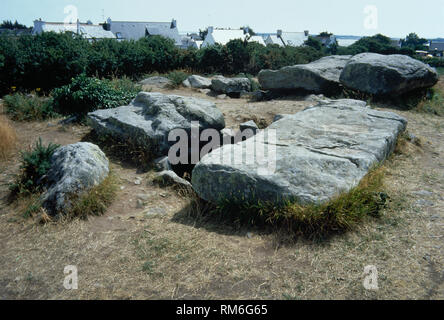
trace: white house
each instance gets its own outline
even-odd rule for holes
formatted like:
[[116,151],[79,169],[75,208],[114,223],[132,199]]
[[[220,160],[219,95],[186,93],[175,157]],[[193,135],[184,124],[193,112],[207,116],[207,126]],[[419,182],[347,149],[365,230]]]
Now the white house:
[[216,29],[212,27],[208,27],[208,33],[203,42],[201,46],[203,48],[217,44],[226,45],[229,41],[237,39],[244,40],[246,39],[248,35],[245,30],[241,29]]
[[270,44],[275,44],[280,46],[281,47],[285,46],[281,38],[276,35],[268,35],[265,40],[264,40],[267,45]]
[[79,22],[70,24],[55,22],[49,22],[38,20],[34,21],[34,26],[32,32],[33,35],[40,34],[44,32],[53,32],[58,33],[71,32],[80,35],[84,38],[89,40],[98,39],[116,39],[115,35],[111,32],[104,29],[103,25],[94,25],[90,22],[86,23],[81,23]]
[[246,41],[251,42],[256,42],[263,45],[264,46],[266,46],[266,44],[262,36],[252,36]]
[[119,39],[124,40],[138,40],[144,37],[152,35],[157,35],[165,37],[173,40],[177,46],[182,46],[182,38],[179,34],[177,26],[177,21],[173,19],[171,22],[144,22],[122,21],[114,21],[108,18],[107,22],[107,26],[110,31]]
[[290,46],[295,47],[304,45],[305,41],[307,41],[309,36],[309,31],[299,32],[283,32],[282,30],[278,30],[277,35],[282,41],[283,42],[285,46]]

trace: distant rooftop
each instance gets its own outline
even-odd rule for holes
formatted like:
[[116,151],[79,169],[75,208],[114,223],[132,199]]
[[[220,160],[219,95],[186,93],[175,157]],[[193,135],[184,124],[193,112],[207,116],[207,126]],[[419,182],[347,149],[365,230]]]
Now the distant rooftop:
[[87,39],[97,39],[112,38],[116,38],[113,33],[104,29],[102,25],[95,25],[91,23],[73,23],[51,22],[36,20],[34,23],[34,27],[31,34],[39,34],[45,32],[53,32],[57,33],[72,32],[78,34]]

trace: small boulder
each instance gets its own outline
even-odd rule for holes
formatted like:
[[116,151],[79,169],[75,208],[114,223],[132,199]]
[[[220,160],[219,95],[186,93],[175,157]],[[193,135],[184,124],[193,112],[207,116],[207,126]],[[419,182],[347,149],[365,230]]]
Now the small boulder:
[[198,91],[203,94],[208,95],[211,93],[211,89],[199,89]]
[[212,83],[211,79],[206,78],[201,76],[196,75],[192,75],[187,78],[188,82],[189,82],[191,87],[193,88],[200,89],[207,89],[211,87]]
[[167,88],[166,87],[172,84],[171,80],[167,79],[169,78],[158,76],[155,76],[144,79],[138,83],[144,87]]
[[253,130],[254,134],[255,133],[260,130],[259,129],[255,122],[252,120],[248,121],[241,124],[240,125],[240,129],[243,133],[243,131],[249,129]]
[[93,144],[84,142],[73,144],[58,148],[51,157],[51,167],[47,174],[47,190],[42,196],[43,207],[53,216],[65,213],[71,208],[73,199],[84,194],[94,187],[100,184],[109,175],[109,161],[99,147]]
[[187,187],[185,188],[191,187],[191,183],[184,179],[179,177],[174,171],[170,170],[166,170],[157,174],[155,178],[155,182],[162,186],[176,186]]
[[222,76],[216,76],[212,81],[211,87],[214,91],[228,95],[234,97],[239,97],[242,92],[251,92],[251,81],[247,78],[226,78]]
[[157,171],[172,170],[172,169],[171,165],[167,156],[163,156],[154,160],[154,164]]
[[183,86],[189,88],[191,88],[191,85],[188,79],[185,79],[182,83]]

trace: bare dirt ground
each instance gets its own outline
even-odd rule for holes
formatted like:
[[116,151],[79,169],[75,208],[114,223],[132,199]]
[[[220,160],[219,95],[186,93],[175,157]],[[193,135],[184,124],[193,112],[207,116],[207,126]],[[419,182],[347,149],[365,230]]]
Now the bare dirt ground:
[[[19,168],[19,153],[0,165],[0,299],[444,299],[444,118],[409,111],[392,110],[409,119],[408,131],[422,139],[422,148],[408,142],[405,152],[396,155],[386,162],[386,189],[392,200],[381,218],[364,221],[355,231],[320,242],[312,242],[302,239],[289,239],[283,231],[269,232],[256,228],[238,228],[210,222],[202,222],[188,215],[189,200],[171,189],[158,187],[152,183],[153,172],[142,173],[134,166],[113,161],[111,167],[120,179],[120,189],[113,204],[104,216],[63,223],[40,225],[31,219],[24,219],[16,206],[6,204],[8,188]],[[214,100],[226,117],[227,127],[236,127],[239,123],[252,119],[270,123],[276,113],[296,113],[312,103],[296,97],[287,97],[267,102],[251,103],[244,99]],[[38,123],[14,123],[22,149],[31,144],[40,136],[45,143],[52,142],[63,145],[78,142],[89,132],[89,128],[81,126],[62,126],[55,121]],[[377,266],[379,291],[367,291],[363,285],[364,269],[368,265]],[[63,285],[66,265],[78,266],[79,286],[77,290],[66,290]],[[212,99],[199,92],[186,89],[160,91]],[[137,177],[143,178],[141,186],[134,183]],[[145,201],[144,208],[139,205],[137,199]]]

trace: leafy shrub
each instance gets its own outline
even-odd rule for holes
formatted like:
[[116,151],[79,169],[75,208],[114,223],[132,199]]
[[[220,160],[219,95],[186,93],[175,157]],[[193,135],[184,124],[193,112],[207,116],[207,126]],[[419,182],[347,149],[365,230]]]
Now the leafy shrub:
[[14,120],[23,121],[44,120],[52,118],[59,116],[53,109],[53,102],[51,98],[40,97],[34,94],[29,94],[15,93],[15,94],[4,96],[4,102],[6,109],[6,113]]
[[0,116],[0,160],[5,158],[11,153],[15,146],[17,138],[16,133],[14,129],[9,123],[7,119],[3,116]]
[[97,109],[112,108],[127,104],[137,95],[136,89],[128,91],[127,82],[114,81],[114,83],[107,80],[100,80],[96,78],[90,78],[83,74],[72,80],[71,84],[53,90],[54,109],[63,114],[73,115],[84,115]]
[[60,147],[59,145],[50,143],[46,146],[43,146],[41,138],[40,137],[32,149],[21,153],[22,159],[21,170],[21,174],[18,178],[15,184],[11,185],[11,190],[14,195],[26,194],[40,192],[45,183],[45,176],[51,166],[51,158],[55,150]]

